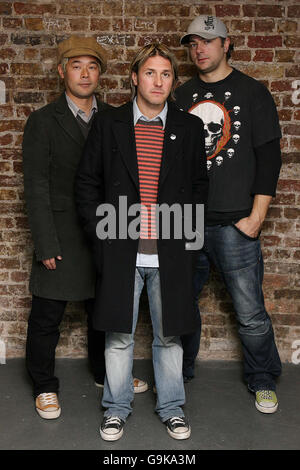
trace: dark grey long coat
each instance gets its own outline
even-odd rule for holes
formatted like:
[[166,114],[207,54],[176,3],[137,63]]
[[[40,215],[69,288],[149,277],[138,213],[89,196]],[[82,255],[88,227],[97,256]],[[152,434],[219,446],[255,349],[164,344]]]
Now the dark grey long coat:
[[[59,99],[32,113],[26,123],[23,142],[23,160],[25,195],[28,216],[34,244],[34,253],[30,282],[30,290],[34,295],[51,299],[75,301],[94,297],[95,285],[95,269],[91,256],[90,248],[79,222],[75,207],[74,196],[74,180],[78,164],[80,160],[85,140],[75,118],[69,108],[63,92]],[[56,270],[47,270],[40,261],[62,255],[62,261],[56,260]],[[109,106],[98,102],[99,113]]]
[[[140,203],[137,158],[134,135],[132,102],[121,107],[106,111],[95,119],[87,141],[82,160],[79,166],[76,187],[76,199],[80,216],[84,227],[91,240],[98,269],[94,328],[99,330],[129,333],[132,329],[134,282],[138,240],[126,239],[113,239],[99,240],[96,235],[96,225],[99,220],[96,216],[96,207],[102,203],[111,203],[116,209],[117,221],[119,217],[118,203],[120,196],[127,196],[128,207],[132,204]],[[190,114],[178,110],[175,105],[169,104],[165,133],[157,203],[178,204],[193,204],[206,202],[208,186],[203,125],[201,120]],[[193,284],[194,264],[196,252],[185,250],[186,239],[158,240],[159,268],[160,272],[164,336],[188,334],[196,329],[198,325],[193,298]],[[133,219],[128,216],[128,224]]]

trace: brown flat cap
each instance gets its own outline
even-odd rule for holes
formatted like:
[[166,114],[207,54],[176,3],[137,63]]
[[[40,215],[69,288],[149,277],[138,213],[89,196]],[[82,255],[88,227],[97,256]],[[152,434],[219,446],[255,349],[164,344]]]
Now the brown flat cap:
[[101,65],[101,71],[105,72],[107,65],[106,51],[99,45],[95,38],[89,37],[82,37],[73,35],[69,38],[63,41],[58,44],[58,63],[62,63],[61,62],[63,58],[67,58],[79,56],[88,55],[92,56],[98,59]]

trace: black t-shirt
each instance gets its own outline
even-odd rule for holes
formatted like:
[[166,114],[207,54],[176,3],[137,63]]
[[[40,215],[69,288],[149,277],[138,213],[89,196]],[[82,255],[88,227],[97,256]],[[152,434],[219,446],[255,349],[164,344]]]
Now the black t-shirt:
[[275,104],[271,95],[267,88],[260,82],[234,69],[225,79],[215,83],[205,83],[197,75],[176,90],[176,103],[182,110],[187,111],[200,117],[204,123],[205,135],[205,143],[210,184],[208,206],[208,220],[237,219],[250,214],[253,203],[253,194],[252,190],[256,174],[256,165],[255,150],[267,143],[282,138]]

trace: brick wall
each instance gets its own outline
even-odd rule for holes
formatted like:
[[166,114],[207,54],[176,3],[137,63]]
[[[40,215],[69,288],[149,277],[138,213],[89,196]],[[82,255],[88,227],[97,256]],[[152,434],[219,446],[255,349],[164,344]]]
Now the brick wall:
[[[32,0],[20,2],[0,0],[0,149],[0,339],[5,341],[8,357],[23,356],[30,299],[28,284],[32,247],[23,201],[21,145],[23,126],[30,112],[46,104],[59,94],[60,86],[56,70],[56,43],[73,33],[94,35],[107,50],[109,58],[108,70],[101,80],[101,97],[116,106],[128,100],[128,70],[130,61],[137,48],[153,40],[163,41],[173,49],[180,63],[180,77],[183,82],[195,72],[188,60],[186,49],[179,47],[179,38],[193,18],[200,14],[214,14],[223,18],[227,24],[235,45],[233,60],[236,67],[267,84],[277,103],[284,136],[282,140],[283,163],[277,196],[273,201],[261,236],[265,262],[265,290],[266,304],[273,321],[278,345],[283,360],[291,361],[292,342],[300,338],[299,283],[299,214],[300,192],[299,169],[300,141],[300,104],[299,29],[300,2],[289,0],[239,1],[145,0],[72,0],[68,1]],[[204,291],[200,302],[203,321],[203,329],[200,357],[212,359],[240,359],[240,349],[231,301],[216,273],[212,273],[210,281]],[[80,304],[70,304],[61,327],[61,338],[58,349],[58,355],[72,357],[86,355],[85,318]],[[145,296],[142,303],[137,335],[136,357],[150,356],[151,329]]]

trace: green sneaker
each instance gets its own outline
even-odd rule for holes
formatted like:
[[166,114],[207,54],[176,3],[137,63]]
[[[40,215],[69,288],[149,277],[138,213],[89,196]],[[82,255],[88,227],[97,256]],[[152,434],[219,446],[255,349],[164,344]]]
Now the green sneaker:
[[258,410],[263,413],[273,413],[277,411],[278,405],[277,397],[275,392],[270,390],[260,390],[256,392],[255,391],[256,398],[255,405]]

